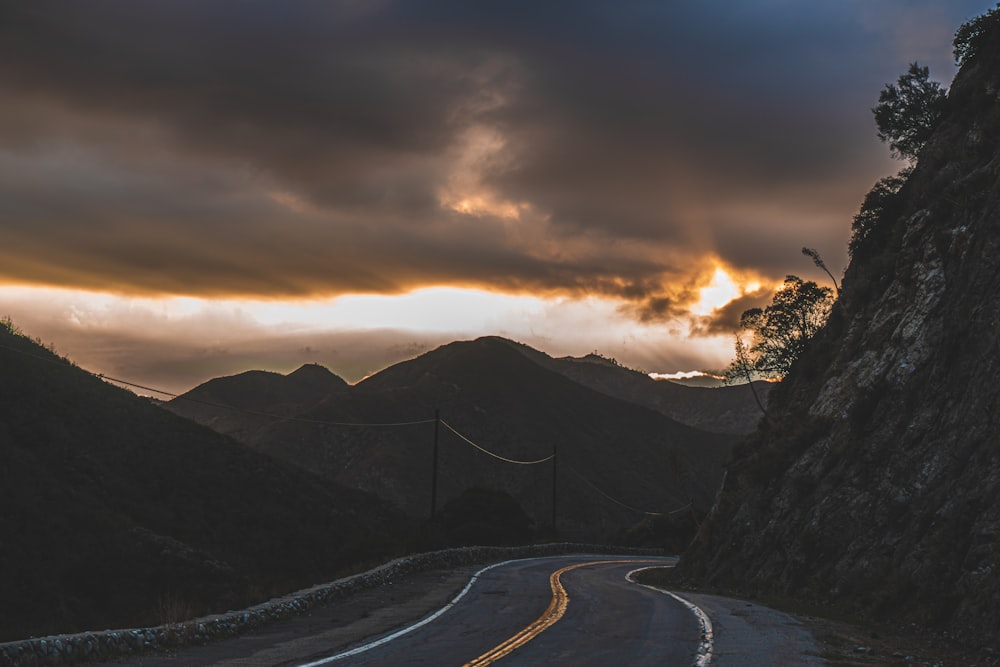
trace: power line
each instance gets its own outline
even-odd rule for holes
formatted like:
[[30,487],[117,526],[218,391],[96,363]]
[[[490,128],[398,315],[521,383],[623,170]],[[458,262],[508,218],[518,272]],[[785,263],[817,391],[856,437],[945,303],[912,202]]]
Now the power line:
[[441,423],[443,425],[453,433],[467,443],[482,452],[492,457],[505,462],[521,465],[534,465],[544,463],[553,459],[554,455],[550,455],[541,459],[530,461],[524,461],[508,458],[495,453],[477,444],[459,432],[449,424],[442,420]]
[[692,503],[690,502],[676,509],[666,512],[656,512],[646,511],[629,505],[605,492],[571,466],[567,466],[571,472],[575,474],[578,478],[602,496],[607,499],[625,508],[640,514],[651,516],[663,516],[678,513],[691,507]]
[[226,409],[245,414],[270,418],[283,421],[332,426],[349,427],[390,427],[415,425],[433,423],[435,419],[430,419],[400,422],[382,423],[337,422],[304,418],[277,414],[237,407],[222,403],[213,402],[173,393],[137,384],[102,374],[95,374],[98,378],[167,395],[177,399],[216,408]]
[[221,403],[213,402],[159,390],[101,374],[97,374],[99,378],[167,395],[177,399],[212,407],[226,409],[246,414],[271,418],[281,421],[297,422],[318,425],[349,427],[387,427],[406,426],[433,423],[435,419],[428,419],[402,422],[380,423],[336,422],[281,415],[260,411],[241,408]]
[[[276,420],[321,425],[345,427],[392,427],[416,425],[433,423],[435,419],[429,419],[399,422],[383,423],[339,422],[312,419],[283,415],[237,407],[231,405],[199,399],[140,384],[99,373],[94,373],[81,368],[80,370],[96,378],[164,395],[176,399],[216,408],[225,409],[249,415],[269,418]],[[75,364],[61,358],[53,359],[30,353],[4,344],[0,344],[1,348],[38,360],[62,366],[75,367]]]
[[98,378],[141,389],[168,396],[172,398],[179,398],[181,395],[134,383],[102,374],[92,374]]
[[[0,343],[0,348],[28,357],[49,363],[71,368],[76,368],[98,379],[149,391],[176,399],[215,408],[230,410],[239,413],[273,419],[281,421],[340,427],[397,427],[437,423],[441,424],[463,441],[483,453],[495,459],[508,463],[519,465],[536,465],[549,462],[555,458],[555,453],[540,459],[527,461],[509,458],[496,453],[478,444],[438,417],[430,419],[398,422],[369,423],[355,422],[338,422],[281,415],[262,411],[240,408],[230,405],[195,398],[140,384],[114,377],[88,371],[77,366],[72,362],[62,357],[50,358],[28,352]],[[587,485],[606,499],[622,507],[637,513],[649,516],[661,516],[675,514],[692,507],[692,502],[667,512],[650,512],[632,506],[610,495],[601,489],[571,466],[568,466],[571,472]]]
[[52,353],[56,358],[54,359],[35,354],[10,346],[4,344],[0,344],[0,348],[4,349],[32,358],[49,363],[66,367],[75,367],[75,364],[64,358]]

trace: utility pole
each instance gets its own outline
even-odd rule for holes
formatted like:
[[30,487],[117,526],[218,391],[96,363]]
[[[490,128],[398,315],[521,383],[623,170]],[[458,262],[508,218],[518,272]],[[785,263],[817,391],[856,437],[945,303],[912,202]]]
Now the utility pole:
[[430,515],[431,519],[435,518],[437,499],[438,468],[439,433],[440,421],[440,412],[438,408],[435,411],[435,420],[433,450],[433,455],[431,489],[431,510]]
[[552,485],[551,520],[553,536],[556,536],[557,532],[557,445],[553,442],[552,459]]

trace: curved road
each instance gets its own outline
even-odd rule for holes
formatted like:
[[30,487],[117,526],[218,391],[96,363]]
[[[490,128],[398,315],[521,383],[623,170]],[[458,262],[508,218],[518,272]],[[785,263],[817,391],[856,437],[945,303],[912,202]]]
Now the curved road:
[[670,593],[626,581],[628,573],[648,566],[673,566],[675,558],[644,558],[597,555],[573,555],[511,561],[482,568],[469,567],[420,573],[261,629],[258,633],[156,655],[146,655],[105,663],[103,667],[331,667],[366,665],[423,665],[469,667],[532,665],[677,665],[685,667],[795,667],[825,665],[807,628],[792,616],[743,600],[686,592],[683,600]]
[[304,667],[370,665],[448,665],[478,667],[496,663],[503,666],[557,664],[581,666],[634,665],[674,665],[688,667],[696,663],[703,629],[697,617],[678,598],[628,582],[625,577],[631,570],[652,565],[671,565],[675,559],[595,556],[567,556],[511,561],[483,570],[458,599],[433,618],[385,638],[292,664]]

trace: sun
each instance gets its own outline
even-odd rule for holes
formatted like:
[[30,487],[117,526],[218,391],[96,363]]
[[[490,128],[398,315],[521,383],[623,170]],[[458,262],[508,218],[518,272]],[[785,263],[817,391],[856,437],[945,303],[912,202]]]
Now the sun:
[[709,284],[699,290],[699,300],[689,309],[694,315],[705,316],[722,307],[739,297],[744,293],[730,275],[720,266],[715,271]]
[[737,299],[759,291],[763,284],[757,279],[746,276],[735,277],[721,265],[717,265],[711,279],[708,284],[698,290],[698,299],[689,309],[692,314],[699,316],[706,316]]

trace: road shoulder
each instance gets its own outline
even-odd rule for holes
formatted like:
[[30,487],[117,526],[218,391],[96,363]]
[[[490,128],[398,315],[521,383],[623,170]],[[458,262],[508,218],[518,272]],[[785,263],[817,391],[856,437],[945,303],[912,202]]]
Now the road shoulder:
[[255,633],[164,653],[140,656],[96,664],[95,667],[199,667],[220,666],[261,667],[303,662],[328,655],[405,626],[443,607],[462,589],[481,566],[470,565],[448,569],[439,569],[413,574],[314,609],[309,614],[277,622]]
[[[802,613],[802,604],[792,600],[774,601],[760,601],[728,597],[691,590],[672,579],[669,567],[646,571],[638,577],[640,583],[673,592],[703,609],[713,621],[716,644],[714,667],[753,665],[827,665],[833,667],[883,667],[897,665],[908,665],[916,667],[959,667],[1000,665],[1000,656],[962,643],[953,638],[929,632],[922,632],[915,626],[909,628],[887,627],[876,624],[850,621],[813,615],[813,611]],[[755,627],[786,638],[790,646],[799,646],[798,661],[780,662],[769,656],[762,660],[753,653],[741,655],[734,651],[753,651],[752,647],[739,647],[741,635],[756,632]],[[802,637],[808,637],[809,647],[802,643]],[[793,653],[781,659],[791,661]]]
[[681,597],[703,610],[711,620],[714,634],[713,659],[710,664],[714,667],[817,667],[827,664],[819,656],[820,650],[807,626],[794,616],[748,601],[706,594],[683,592]]

